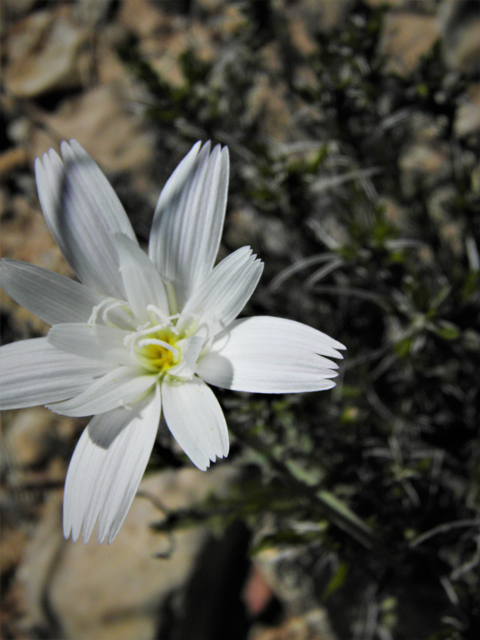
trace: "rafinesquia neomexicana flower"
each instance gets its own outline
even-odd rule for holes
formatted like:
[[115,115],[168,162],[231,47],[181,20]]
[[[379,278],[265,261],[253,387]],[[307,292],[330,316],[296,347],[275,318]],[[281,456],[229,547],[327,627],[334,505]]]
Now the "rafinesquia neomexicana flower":
[[64,534],[76,540],[81,532],[87,542],[98,519],[98,542],[112,542],[124,521],[145,470],[159,426],[161,411],[175,440],[198,468],[204,470],[217,458],[229,454],[228,430],[222,410],[209,385],[240,391],[278,393],[314,391],[332,388],[338,366],[327,357],[340,358],[343,345],[321,332],[297,322],[274,317],[236,319],[258,283],[263,267],[249,247],[242,247],[214,266],[223,228],[229,176],[229,155],[226,147],[195,144],[166,183],[155,210],[147,255],[140,247],[122,205],[101,170],[75,140],[61,144],[63,161],[53,149],[36,161],[36,178],[40,201],[49,230],[80,283],[32,265],[9,259],[1,260],[0,285],[14,299],[52,326],[46,337],[20,341],[0,348],[0,409],[12,409],[44,404],[53,411],[66,416],[93,416],[77,444],[67,474],[64,498]]

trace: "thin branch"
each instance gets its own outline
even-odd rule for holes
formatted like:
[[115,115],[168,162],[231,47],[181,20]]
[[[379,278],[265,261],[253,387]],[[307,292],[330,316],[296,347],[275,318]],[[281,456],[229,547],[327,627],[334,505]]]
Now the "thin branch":
[[413,548],[421,544],[427,540],[441,533],[446,533],[453,529],[457,528],[461,528],[473,526],[480,526],[480,519],[465,519],[442,524],[441,524],[422,534],[410,542],[410,547]]

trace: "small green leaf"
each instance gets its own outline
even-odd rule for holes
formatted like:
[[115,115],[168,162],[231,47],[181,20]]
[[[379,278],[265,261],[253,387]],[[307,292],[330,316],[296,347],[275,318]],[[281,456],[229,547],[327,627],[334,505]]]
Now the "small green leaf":
[[433,310],[437,310],[448,297],[451,293],[452,289],[451,285],[445,285],[433,299],[430,304],[430,308]]
[[366,534],[365,538],[370,544],[373,535],[370,527],[360,518],[343,502],[331,493],[322,489],[316,494],[318,499],[330,510],[330,516],[333,516],[332,512],[336,513],[340,522],[342,523],[342,528],[355,537],[355,533],[361,533]]
[[346,562],[342,562],[338,565],[337,569],[328,584],[325,588],[322,594],[322,599],[325,600],[332,594],[336,591],[344,584],[348,571],[348,565]]
[[458,327],[452,323],[446,321],[440,320],[437,324],[434,329],[435,334],[442,338],[446,340],[457,340],[460,336],[460,331]]
[[412,345],[412,338],[405,338],[394,345],[395,353],[401,358],[402,358],[408,355],[411,349]]

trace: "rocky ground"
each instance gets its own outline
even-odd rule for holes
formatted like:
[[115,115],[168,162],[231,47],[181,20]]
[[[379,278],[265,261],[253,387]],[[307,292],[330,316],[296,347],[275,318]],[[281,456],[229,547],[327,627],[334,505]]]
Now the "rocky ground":
[[[85,422],[53,415],[43,407],[4,413],[1,446],[1,628],[4,639],[280,640],[473,638],[480,622],[479,448],[475,395],[478,390],[479,314],[480,159],[480,18],[477,2],[446,0],[241,0],[4,0],[2,4],[2,151],[0,155],[0,207],[3,255],[73,276],[43,223],[33,172],[33,159],[64,139],[76,138],[103,168],[124,203],[140,240],[145,242],[157,196],[168,175],[198,138],[228,144],[232,158],[230,196],[222,254],[248,243],[267,264],[262,283],[245,312],[286,316],[314,325],[347,344],[348,354],[338,388],[319,399],[308,396],[272,398],[219,393],[232,433],[232,455],[205,473],[195,470],[163,431],[147,474],[123,528],[112,546],[64,542],[61,531],[62,486],[70,457]],[[349,506],[379,535],[371,551],[319,509],[315,496],[324,489]],[[3,342],[44,335],[48,327],[1,293]]]

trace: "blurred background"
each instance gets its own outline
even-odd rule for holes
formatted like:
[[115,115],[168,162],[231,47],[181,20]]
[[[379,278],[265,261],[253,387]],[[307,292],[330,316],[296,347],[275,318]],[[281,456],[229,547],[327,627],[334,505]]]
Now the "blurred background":
[[[218,391],[231,432],[231,455],[204,473],[196,470],[162,427],[147,473],[122,530],[112,546],[64,542],[61,529],[62,486],[73,449],[86,422],[55,415],[42,408],[4,412],[1,442],[1,634],[4,639],[141,640],[463,640],[480,637],[480,452],[478,406],[480,335],[479,251],[480,221],[480,6],[477,0],[2,0],[2,60],[0,192],[3,255],[73,276],[45,227],[32,174],[34,158],[65,139],[76,138],[102,167],[124,204],[141,243],[146,242],[158,193],[173,169],[198,139],[230,147],[231,177],[225,230],[219,258],[247,243],[265,262],[265,273],[244,313],[292,318],[322,330],[348,346],[334,391],[271,397]],[[2,293],[2,342],[44,335],[49,328]]]

